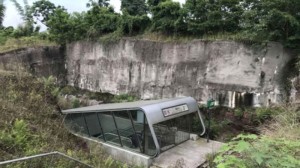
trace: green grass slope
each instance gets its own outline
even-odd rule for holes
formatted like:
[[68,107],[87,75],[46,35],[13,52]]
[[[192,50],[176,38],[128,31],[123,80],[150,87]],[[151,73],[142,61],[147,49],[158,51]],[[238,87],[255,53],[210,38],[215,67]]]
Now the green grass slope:
[[[68,132],[63,124],[64,116],[60,114],[57,105],[57,87],[51,82],[39,79],[27,74],[0,71],[0,129],[0,161],[1,161],[48,152],[58,151],[78,159],[95,167],[127,167],[114,161],[110,158],[106,156],[99,145],[95,145],[94,147],[89,147],[86,142]],[[55,167],[75,167],[74,163],[67,160],[51,160],[47,159],[37,160],[36,163],[30,160],[30,167],[47,167],[56,163]],[[28,167],[29,165],[22,163],[18,164],[10,165],[12,167]]]

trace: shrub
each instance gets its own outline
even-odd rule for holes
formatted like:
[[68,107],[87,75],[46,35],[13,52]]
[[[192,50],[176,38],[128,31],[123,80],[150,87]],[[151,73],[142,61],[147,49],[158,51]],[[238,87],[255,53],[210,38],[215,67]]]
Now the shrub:
[[137,100],[137,98],[135,96],[127,94],[122,94],[114,96],[113,100],[111,100],[115,103],[126,102],[132,102]]
[[300,115],[299,106],[293,105],[292,105],[285,107],[281,107],[280,112],[278,109],[278,114],[274,116],[271,122],[266,125],[263,129],[264,134],[268,135],[270,137],[274,137],[287,138],[291,140],[296,140],[300,141]]
[[235,110],[234,108],[234,116],[240,118],[240,119],[243,118],[244,114],[244,110],[240,108],[236,108]]
[[235,167],[243,167],[247,168],[258,167],[264,168],[271,167],[300,167],[300,116],[299,107],[295,105],[288,105],[290,106],[285,106],[273,108],[258,108],[256,111],[257,119],[263,120],[270,119],[262,128],[263,136],[251,135],[239,135],[223,147],[214,160],[214,162],[218,168]]
[[79,98],[78,100],[77,98],[73,100],[72,103],[72,108],[76,108],[80,107],[80,103]]
[[233,141],[223,146],[219,154],[214,160],[217,168],[223,168],[230,167],[243,168],[262,167],[260,168],[275,167],[295,167],[295,168],[300,166],[300,141],[292,141],[282,138],[277,138],[273,139],[265,136],[259,137],[255,135],[240,135],[233,139]]
[[270,119],[281,111],[281,110],[282,109],[278,108],[262,107],[261,108],[257,108],[255,111],[256,117],[255,116],[254,121],[260,122],[260,123],[268,119]]
[[26,121],[22,120],[16,119],[13,124],[12,127],[5,129],[0,132],[0,142],[1,146],[6,146],[7,148],[7,150],[11,150],[15,151],[19,150],[20,151],[24,151],[28,150],[29,147],[30,149],[30,144],[33,144],[28,140],[33,140],[31,135],[29,134],[28,125],[24,122]]

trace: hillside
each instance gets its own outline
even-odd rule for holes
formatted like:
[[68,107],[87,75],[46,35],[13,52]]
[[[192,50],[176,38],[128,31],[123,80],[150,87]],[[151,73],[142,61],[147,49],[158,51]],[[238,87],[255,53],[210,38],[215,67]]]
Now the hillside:
[[[80,160],[95,167],[115,167],[121,165],[110,158],[106,156],[99,145],[95,145],[93,148],[89,148],[83,140],[73,135],[66,130],[63,123],[64,117],[60,114],[56,104],[57,100],[55,96],[58,90],[50,79],[38,79],[28,74],[9,72],[0,71],[0,83],[1,87],[0,94],[0,115],[0,161],[1,161],[48,152],[58,151]],[[30,160],[30,162],[20,162],[20,165],[8,165],[14,167],[20,166],[26,168],[26,164],[30,164],[30,167],[45,167],[50,164],[53,165],[49,159],[45,158],[46,159],[34,160]],[[75,167],[77,164],[70,161],[56,158],[55,162],[57,167]]]
[[[246,168],[261,167],[259,168],[278,167],[290,167],[296,168],[300,166],[300,109],[299,105],[294,105],[290,104],[288,105],[284,105],[273,107],[256,109],[256,117],[260,118],[259,123],[263,123],[257,128],[261,131],[259,135],[249,134],[243,133],[233,138],[214,156],[210,164],[212,167],[223,168],[231,167]],[[244,113],[243,116],[249,116],[250,113]]]
[[[58,151],[94,167],[129,167],[114,160],[104,152],[99,144],[90,144],[69,132],[64,126],[64,117],[60,112],[61,107],[80,107],[82,100],[107,103],[112,100],[120,103],[124,99],[157,99],[170,97],[189,96],[204,104],[211,98],[217,100],[220,106],[213,109],[209,138],[227,143],[220,152],[207,157],[210,167],[225,168],[271,168],[275,167],[300,168],[300,105],[295,103],[300,99],[300,0],[187,0],[182,4],[174,0],[121,0],[120,11],[115,10],[109,0],[90,0],[82,7],[87,9],[83,12],[72,12],[50,0],[21,1],[10,0],[23,20],[18,27],[4,26],[5,11],[7,7],[7,1],[0,0],[0,161],[49,152]],[[76,163],[58,157],[47,158],[7,165],[14,168],[33,167],[82,167]],[[39,24],[46,26],[46,31],[41,32]],[[204,105],[203,114],[209,116]],[[57,85],[71,85],[62,88]]]

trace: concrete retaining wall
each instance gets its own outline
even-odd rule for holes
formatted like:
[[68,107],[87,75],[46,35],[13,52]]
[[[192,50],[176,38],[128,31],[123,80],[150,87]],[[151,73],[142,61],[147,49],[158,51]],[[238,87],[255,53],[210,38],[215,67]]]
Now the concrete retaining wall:
[[113,44],[103,44],[96,42],[88,42],[84,41],[71,43],[67,47],[66,59],[68,72],[67,79],[69,84],[77,87],[94,91],[109,92],[115,94],[129,93],[134,94],[143,99],[151,99],[166,98],[180,96],[191,96],[195,98],[199,101],[205,101],[209,98],[213,98],[217,100],[222,104],[226,106],[234,107],[240,104],[250,104],[253,106],[267,105],[272,102],[280,102],[284,97],[280,88],[280,73],[292,56],[283,46],[278,43],[270,43],[266,46],[259,49],[255,48],[254,45],[247,45],[232,41],[205,41],[197,40],[186,43],[168,43],[129,39],[123,39]]
[[26,71],[34,74],[38,76],[43,76],[47,77],[51,75],[58,78],[59,82],[66,82],[66,77],[65,60],[64,55],[65,57],[65,50],[58,46],[46,46],[44,47],[40,47],[28,48],[20,49],[4,53],[0,53],[0,69],[10,71],[17,71],[22,72]]

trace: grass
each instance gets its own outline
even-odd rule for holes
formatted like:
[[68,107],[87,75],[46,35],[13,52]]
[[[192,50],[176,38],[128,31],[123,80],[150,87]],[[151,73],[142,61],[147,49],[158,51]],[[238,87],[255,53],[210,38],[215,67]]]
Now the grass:
[[211,164],[221,168],[234,167],[246,167],[244,168],[260,167],[264,168],[271,167],[299,167],[300,165],[300,106],[295,104],[291,104],[270,108],[260,108],[256,109],[256,115],[260,122],[265,121],[260,127],[261,133],[259,136],[251,134],[245,135],[241,134],[234,138],[224,146],[214,159],[213,163]]
[[[1,84],[0,96],[0,161],[12,159],[26,156],[49,152],[58,151],[80,160],[95,167],[125,167],[127,166],[115,161],[105,154],[100,145],[96,143],[91,146],[84,140],[70,133],[64,126],[64,116],[59,113],[57,106],[57,100],[52,91],[57,87],[54,85],[49,83],[45,84],[43,80],[39,80],[29,74],[0,71],[0,86]],[[69,167],[67,161],[60,161],[58,167]],[[13,167],[18,167],[18,165],[14,165]]]
[[167,35],[157,32],[145,32],[144,34],[136,36],[135,38],[148,40],[152,41],[167,42],[180,42],[184,43],[197,39],[201,39],[200,37],[198,38],[194,36],[180,35]]
[[[237,41],[249,44],[259,43],[263,41],[261,41],[249,38],[240,33],[221,33],[210,35],[186,35],[182,34],[178,35],[167,35],[162,33],[156,32],[144,32],[146,33],[130,37],[128,38],[148,40],[152,41],[165,42],[186,43],[194,40],[213,41],[220,41],[224,40]],[[52,46],[59,45],[54,42],[48,40],[41,36],[37,35],[35,36],[23,37],[19,38],[5,37],[0,37],[0,53],[3,53],[11,51],[22,48],[31,47],[48,46]],[[118,41],[123,38],[127,38],[119,31],[115,31],[115,32],[101,36],[98,41],[104,44],[110,44]]]
[[273,116],[272,120],[267,123],[268,124],[263,125],[261,129],[262,129],[263,133],[264,134],[270,137],[277,138],[285,138],[291,140],[300,141],[300,106],[296,105],[290,105],[286,106],[282,106],[280,109],[282,109],[276,114],[278,115]]
[[229,33],[223,32],[215,34],[197,35],[186,35],[182,34],[178,35],[167,35],[162,33],[156,32],[145,32],[144,34],[135,36],[133,38],[149,40],[153,41],[166,42],[173,42],[186,43],[194,40],[213,41],[221,41],[225,40],[232,41],[236,41],[248,44],[254,44],[264,42],[262,41],[264,40],[251,38],[242,33]]
[[30,37],[12,38],[4,39],[6,40],[2,41],[2,45],[0,45],[0,53],[3,53],[11,51],[22,48],[31,47],[48,46],[53,46],[57,45],[57,44],[48,40],[44,40],[40,38],[37,36],[30,36]]

